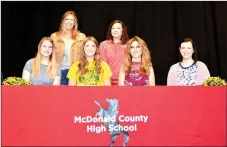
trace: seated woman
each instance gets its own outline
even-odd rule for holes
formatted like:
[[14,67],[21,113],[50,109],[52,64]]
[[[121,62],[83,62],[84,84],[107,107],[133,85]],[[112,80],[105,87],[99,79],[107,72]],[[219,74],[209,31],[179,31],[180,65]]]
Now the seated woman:
[[103,85],[109,86],[111,85],[111,81],[112,73],[110,68],[108,64],[100,59],[99,46],[98,42],[97,41],[94,37],[87,37],[84,43],[83,48],[83,52],[80,61],[77,61],[72,64],[67,75],[67,76],[69,80],[69,85],[86,86],[105,86]]
[[142,39],[137,36],[134,37],[128,41],[127,41],[124,55],[125,55],[124,59],[124,63],[120,70],[119,77],[119,86],[153,86],[155,85],[155,81],[154,72],[151,61],[150,53],[148,48],[146,44]]
[[209,71],[206,65],[202,62],[197,60],[197,52],[196,48],[195,43],[191,38],[185,38],[181,43],[179,48],[179,52],[180,62],[177,63],[171,66],[169,71],[168,74],[167,81],[167,85],[178,86],[189,86],[202,85],[202,84],[210,75]]
[[38,52],[35,58],[33,58],[27,61],[24,67],[23,71],[22,78],[28,81],[33,85],[60,85],[61,76],[60,67],[56,65],[55,53],[54,48],[53,40],[49,37],[43,37],[39,43],[38,48]]

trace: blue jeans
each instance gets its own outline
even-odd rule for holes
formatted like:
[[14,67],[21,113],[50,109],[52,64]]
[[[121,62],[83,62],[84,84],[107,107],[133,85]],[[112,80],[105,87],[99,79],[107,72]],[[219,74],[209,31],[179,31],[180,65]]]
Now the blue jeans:
[[70,69],[64,69],[66,70],[61,70],[61,85],[68,85],[69,79],[68,81],[67,74],[69,70]]

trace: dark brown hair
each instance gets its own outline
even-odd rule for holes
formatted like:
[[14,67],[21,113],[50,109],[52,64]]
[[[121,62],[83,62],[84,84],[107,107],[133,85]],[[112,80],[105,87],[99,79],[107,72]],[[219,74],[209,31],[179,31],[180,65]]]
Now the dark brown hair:
[[194,61],[195,62],[199,61],[198,60],[197,55],[197,51],[195,43],[193,40],[194,39],[189,38],[185,38],[180,42],[178,52],[179,50],[179,61],[181,62],[183,60],[182,56],[180,52],[181,44],[185,42],[191,42],[192,44],[192,45],[194,52],[192,56],[192,58]]
[[121,38],[122,44],[126,44],[126,43],[128,40],[128,34],[126,25],[121,21],[119,20],[114,20],[109,26],[106,37],[107,40],[113,40],[113,37],[111,33],[112,26],[116,23],[120,23],[122,26],[122,34]]

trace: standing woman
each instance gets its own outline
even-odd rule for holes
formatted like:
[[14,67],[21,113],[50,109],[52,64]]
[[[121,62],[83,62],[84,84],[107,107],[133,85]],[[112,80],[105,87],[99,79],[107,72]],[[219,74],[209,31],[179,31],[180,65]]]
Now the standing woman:
[[77,61],[71,65],[70,69],[67,76],[69,79],[69,85],[73,86],[77,85],[78,86],[109,86],[111,85],[111,81],[110,79],[112,75],[112,73],[109,66],[106,62],[101,60],[99,50],[99,45],[97,41],[94,37],[87,37],[87,38],[84,43],[83,51],[82,56],[80,61]]
[[202,85],[202,84],[210,75],[209,71],[206,65],[202,62],[197,60],[197,51],[195,43],[191,38],[185,38],[181,43],[179,48],[179,52],[180,62],[177,63],[171,66],[168,74],[167,81],[167,85],[171,86],[189,86]]
[[101,43],[100,46],[100,54],[102,59],[108,63],[112,71],[113,75],[111,79],[112,86],[113,85],[118,85],[118,79],[120,68],[123,64],[124,58],[124,53],[125,45],[128,39],[128,35],[127,28],[123,22],[119,20],[114,20],[109,26],[107,33],[106,40]]
[[61,74],[59,66],[56,65],[55,51],[53,43],[53,40],[49,37],[43,37],[39,43],[38,47],[38,51],[36,57],[29,60],[26,63],[23,70],[22,79],[29,81],[32,85],[60,85]]
[[61,75],[62,73],[61,81],[61,85],[68,85],[68,81],[67,76],[66,78],[69,69],[72,63],[79,60],[81,55],[82,46],[83,42],[86,38],[85,34],[81,33],[77,28],[78,28],[78,20],[76,14],[72,11],[67,11],[62,17],[61,24],[59,28],[59,31],[52,34],[51,37],[54,41],[56,46],[56,55],[57,63],[61,65]]
[[150,53],[148,48],[146,44],[142,39],[137,36],[135,36],[126,43],[125,55],[124,60],[124,65],[121,67],[119,77],[119,86],[154,86],[155,84],[155,79],[154,72],[151,61]]

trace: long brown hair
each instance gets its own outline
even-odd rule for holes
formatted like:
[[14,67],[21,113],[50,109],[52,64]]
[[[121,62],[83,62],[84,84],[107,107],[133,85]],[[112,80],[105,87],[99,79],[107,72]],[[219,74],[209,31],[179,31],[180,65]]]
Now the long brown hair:
[[74,22],[75,23],[72,31],[72,38],[75,39],[77,35],[80,31],[78,29],[78,19],[74,11],[67,11],[67,13],[66,11],[62,17],[61,22],[58,33],[59,34],[65,33],[63,32],[65,31],[63,25],[64,27],[64,22],[66,17],[69,15],[73,15],[75,19]]
[[37,55],[33,59],[34,61],[32,67],[32,77],[36,77],[37,75],[40,71],[40,65],[42,60],[41,49],[42,44],[44,41],[48,41],[52,43],[52,48],[53,46],[52,52],[49,58],[49,63],[47,68],[47,72],[49,77],[54,78],[56,75],[56,58],[53,40],[49,37],[43,37],[40,42],[39,42]]
[[126,75],[128,75],[130,72],[131,71],[132,57],[130,53],[131,47],[132,42],[137,41],[139,45],[140,45],[142,49],[142,53],[141,66],[140,71],[145,75],[149,75],[150,73],[150,67],[152,66],[150,53],[146,43],[141,38],[137,36],[136,36],[132,38],[128,41],[127,41],[125,50],[124,55],[125,53],[124,62],[124,67],[123,69]]
[[95,69],[98,74],[102,73],[101,72],[101,61],[99,49],[99,44],[97,40],[93,37],[92,36],[88,36],[84,42],[83,45],[83,49],[82,56],[80,60],[80,64],[79,62],[78,66],[80,73],[80,74],[84,74],[88,71],[87,64],[88,66],[88,61],[86,55],[84,51],[84,47],[87,41],[91,41],[95,43],[96,47],[96,51],[94,55],[94,61],[96,61],[95,66],[96,68]]
[[111,33],[112,26],[116,23],[120,23],[122,26],[122,34],[121,39],[123,46],[128,40],[128,34],[126,25],[121,21],[119,20],[114,20],[109,26],[106,37],[107,40],[113,40],[113,37]]

